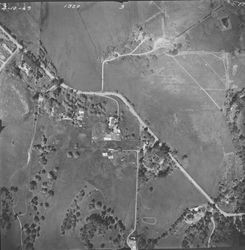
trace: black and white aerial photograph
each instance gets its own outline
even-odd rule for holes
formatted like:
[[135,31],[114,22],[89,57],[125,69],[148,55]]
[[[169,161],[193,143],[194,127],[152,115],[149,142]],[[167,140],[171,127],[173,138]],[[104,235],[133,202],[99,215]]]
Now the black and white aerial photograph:
[[245,0],[104,1],[64,1],[4,2],[0,1],[0,250],[110,250],[217,249],[245,249]]

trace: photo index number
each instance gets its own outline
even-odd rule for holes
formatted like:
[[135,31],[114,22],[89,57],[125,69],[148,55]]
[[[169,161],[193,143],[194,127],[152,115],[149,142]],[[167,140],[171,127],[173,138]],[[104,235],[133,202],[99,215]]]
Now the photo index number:
[[64,8],[72,9],[76,9],[80,8],[80,4],[66,4],[65,3]]

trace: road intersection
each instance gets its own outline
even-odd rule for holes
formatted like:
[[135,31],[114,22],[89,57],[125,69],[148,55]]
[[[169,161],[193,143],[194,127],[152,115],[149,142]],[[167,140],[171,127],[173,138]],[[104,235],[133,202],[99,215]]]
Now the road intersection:
[[[118,56],[109,59],[105,59],[102,63],[102,86],[101,93],[96,93],[100,95],[105,95],[116,96],[122,100],[129,109],[130,112],[137,118],[139,122],[142,127],[148,127],[132,106],[128,101],[122,94],[114,92],[104,91],[104,63],[111,62],[117,59],[128,56],[144,56],[152,53],[161,48],[161,47],[154,48],[149,51],[137,54],[133,53],[140,47],[140,45],[144,43],[144,39],[136,48],[129,53],[121,55],[122,54],[118,54]],[[209,203],[213,204],[216,208],[223,216],[228,217],[237,217],[244,216],[245,213],[228,213],[222,210],[206,192],[192,177],[184,168],[179,162],[173,155],[172,153],[168,153],[170,157],[177,167],[184,175],[194,186],[207,200]],[[174,56],[171,56],[176,62],[193,80],[198,86],[201,90],[205,92],[219,110],[221,110],[221,108],[216,102],[209,94],[186,70],[177,60]],[[136,229],[137,215],[137,206],[135,209],[135,219],[134,228],[128,236],[127,241],[132,250],[138,247],[133,242],[128,239],[134,233]],[[149,128],[148,129],[149,133],[155,138],[155,141],[159,140],[155,133]],[[209,243],[210,244],[211,235],[212,235],[215,229],[215,221],[214,226],[212,232],[210,236]],[[136,183],[138,182],[138,176],[136,176]],[[205,54],[205,51],[202,51],[201,54]],[[136,190],[136,198],[137,196],[137,189]],[[137,198],[135,204],[137,205]],[[136,188],[139,185],[136,184]],[[226,59],[227,61],[227,56]]]
[[11,42],[15,44],[16,46],[16,48],[14,52],[13,52],[6,46],[4,46],[8,51],[11,55],[8,57],[6,61],[2,61],[0,60],[2,63],[0,67],[0,73],[3,69],[11,60],[19,51],[19,50],[23,48],[23,46],[19,44],[17,40],[12,37],[8,32],[6,32],[4,28],[0,25],[0,32],[3,32],[5,36],[7,36],[8,39],[12,41]]

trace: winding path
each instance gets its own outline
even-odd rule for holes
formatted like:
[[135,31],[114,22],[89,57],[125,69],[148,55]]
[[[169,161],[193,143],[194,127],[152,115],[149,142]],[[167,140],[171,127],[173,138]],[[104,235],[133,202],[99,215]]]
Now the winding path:
[[210,247],[211,239],[215,230],[216,227],[214,218],[213,217],[212,215],[211,220],[213,227],[208,240],[208,247]]
[[128,108],[131,113],[136,117],[140,124],[143,128],[148,127],[148,132],[156,139],[154,140],[158,140],[158,138],[155,134],[148,126],[144,120],[140,117],[133,107],[129,102],[126,97],[119,93],[111,91],[98,92],[90,91],[84,91],[76,90],[63,83],[60,86],[66,89],[73,89],[77,94],[92,95],[102,96],[103,97],[114,96],[120,99]]
[[135,49],[130,52],[125,54],[121,54],[117,52],[114,52],[116,56],[110,56],[104,60],[102,62],[101,79],[101,91],[104,91],[104,72],[105,64],[124,57],[132,55],[147,39],[148,41],[148,37],[145,38],[137,45]]

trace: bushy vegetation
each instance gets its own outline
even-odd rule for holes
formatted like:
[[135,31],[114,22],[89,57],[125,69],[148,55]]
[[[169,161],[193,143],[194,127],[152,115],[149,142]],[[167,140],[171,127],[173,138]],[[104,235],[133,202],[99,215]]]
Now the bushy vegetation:
[[[1,187],[0,190],[0,196],[1,208],[0,221],[1,233],[6,234],[9,229],[10,229],[15,216],[13,213],[13,203],[14,201],[12,193],[7,187]],[[13,191],[13,188],[12,189]]]

